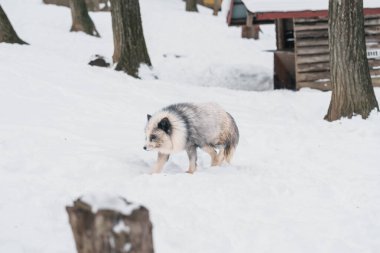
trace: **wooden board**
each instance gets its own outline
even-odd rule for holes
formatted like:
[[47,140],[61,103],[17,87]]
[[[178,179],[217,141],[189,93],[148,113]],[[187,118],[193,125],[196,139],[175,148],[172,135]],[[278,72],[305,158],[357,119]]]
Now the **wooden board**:
[[[296,89],[307,87],[323,90],[327,90],[331,89],[330,80],[330,73],[328,37],[328,22],[327,18],[313,18],[305,19],[293,19],[295,47],[294,49],[295,57],[295,65]],[[374,86],[380,87],[380,15],[365,16],[365,21],[366,39],[370,70],[371,75]]]

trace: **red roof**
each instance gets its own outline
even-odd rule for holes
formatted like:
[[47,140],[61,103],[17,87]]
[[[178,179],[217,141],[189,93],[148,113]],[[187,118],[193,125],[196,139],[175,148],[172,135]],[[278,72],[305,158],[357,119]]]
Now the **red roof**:
[[[253,13],[255,18],[255,22],[260,23],[264,22],[273,21],[277,19],[303,18],[307,18],[326,17],[328,16],[328,11],[326,10],[317,10],[313,11],[309,10],[304,10],[306,11],[295,11],[273,12],[259,12]],[[380,8],[365,8],[364,10],[364,14],[367,15],[373,15],[380,14]]]

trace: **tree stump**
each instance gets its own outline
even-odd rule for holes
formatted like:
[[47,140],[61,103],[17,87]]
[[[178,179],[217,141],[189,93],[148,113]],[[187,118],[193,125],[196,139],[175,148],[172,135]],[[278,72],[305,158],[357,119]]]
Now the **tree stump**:
[[86,196],[75,200],[73,206],[66,207],[69,216],[69,220],[74,236],[78,253],[153,253],[152,224],[149,218],[149,212],[145,207],[131,203],[120,197],[106,197],[100,200],[92,196]]
[[19,38],[12,26],[6,14],[3,10],[0,4],[0,43],[2,42],[9,43],[28,44]]
[[88,13],[87,7],[85,1],[83,0],[70,0],[70,5],[72,16],[72,26],[70,31],[82,31],[92,36],[100,37],[100,36],[93,22]]

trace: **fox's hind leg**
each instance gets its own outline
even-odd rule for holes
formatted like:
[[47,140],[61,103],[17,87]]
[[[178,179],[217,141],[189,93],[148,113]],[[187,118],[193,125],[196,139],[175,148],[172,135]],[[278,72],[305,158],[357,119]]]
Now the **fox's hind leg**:
[[211,166],[215,166],[218,165],[217,157],[217,153],[214,148],[208,145],[207,145],[203,147],[202,146],[202,150],[203,150],[211,156]]
[[235,152],[235,148],[231,147],[227,147],[229,148],[224,151],[225,158],[228,163],[231,163],[232,158]]
[[216,165],[219,166],[221,165],[225,158],[224,153],[225,153],[224,150],[225,150],[224,147],[220,147],[218,153],[216,157]]

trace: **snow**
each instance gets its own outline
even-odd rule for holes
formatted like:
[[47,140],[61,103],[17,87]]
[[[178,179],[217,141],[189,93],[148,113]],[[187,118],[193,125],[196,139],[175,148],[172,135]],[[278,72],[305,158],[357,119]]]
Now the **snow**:
[[113,227],[113,231],[118,234],[123,232],[125,233],[129,233],[130,231],[130,227],[125,225],[125,223],[124,222],[120,220],[118,224]]
[[132,247],[131,243],[126,243],[123,248],[123,249],[125,252],[129,252],[132,248]]
[[[254,12],[287,11],[293,11],[316,10],[327,10],[328,8],[329,1],[325,0],[304,1],[294,0],[288,0],[284,1],[280,0],[241,0],[245,5],[247,9]],[[364,8],[380,8],[380,4],[378,0],[364,0]],[[226,1],[229,2],[231,1]]]
[[[6,12],[19,36],[31,45],[27,46],[0,44],[0,252],[15,253],[72,253],[76,251],[65,207],[81,196],[119,196],[148,207],[152,221],[155,251],[159,253],[216,252],[290,252],[295,253],[380,252],[380,214],[380,114],[374,111],[368,121],[357,118],[330,123],[323,120],[332,93],[306,89],[299,91],[271,90],[272,76],[273,53],[268,52],[275,47],[274,26],[264,26],[260,41],[240,39],[240,28],[226,27],[224,16],[214,17],[211,10],[199,7],[201,13],[184,13],[184,2],[177,0],[140,0],[146,41],[154,70],[142,69],[143,79],[139,80],[108,68],[91,67],[87,65],[92,55],[99,54],[111,59],[114,52],[110,13],[90,13],[102,38],[96,38],[80,33],[70,33],[71,16],[68,8],[43,5],[40,0],[0,0],[0,4]],[[199,170],[193,175],[184,173],[188,165],[187,154],[181,153],[171,157],[162,174],[149,175],[157,154],[143,150],[146,114],[154,112],[170,103],[187,102],[218,102],[235,118],[240,130],[241,139],[231,166],[211,167],[208,155],[199,150]],[[375,88],[376,95],[380,101],[380,90]]]
[[98,212],[100,210],[112,210],[116,211],[125,215],[130,215],[135,210],[141,207],[139,205],[135,203],[130,203],[128,202],[124,199],[120,197],[116,197],[112,195],[104,193],[95,193],[97,194],[91,193],[93,194],[88,194],[80,198],[81,200],[82,201],[90,205],[92,209],[91,211],[94,213]]

